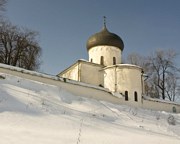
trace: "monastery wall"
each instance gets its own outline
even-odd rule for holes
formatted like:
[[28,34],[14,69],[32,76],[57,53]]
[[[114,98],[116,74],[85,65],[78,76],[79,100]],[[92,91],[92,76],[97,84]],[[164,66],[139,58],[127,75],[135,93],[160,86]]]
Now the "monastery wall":
[[146,100],[145,99],[141,102],[125,101],[124,97],[122,95],[116,96],[118,95],[113,94],[108,90],[107,89],[91,85],[80,82],[78,82],[64,78],[59,78],[55,76],[52,76],[40,73],[30,71],[14,67],[3,65],[1,63],[0,68],[0,73],[3,73],[12,75],[31,80],[49,84],[52,85],[54,85],[62,88],[72,93],[72,94],[84,97],[96,99],[102,101],[106,101],[117,104],[130,105],[128,106],[140,107],[155,110],[161,110],[169,112],[172,112],[173,107],[175,107],[177,113],[180,113],[180,104],[171,104],[167,102],[165,103],[160,101]]
[[180,104],[175,103],[171,102],[163,101],[156,99],[158,100],[153,99],[155,100],[151,99],[145,99],[144,101],[143,99],[142,108],[154,110],[161,111],[173,112],[180,113]]
[[99,100],[106,101],[118,104],[120,104],[119,98],[115,97],[106,89],[83,83],[79,82],[78,82],[64,78],[60,78],[52,76],[46,75],[40,73],[34,72],[36,73],[27,70],[23,70],[19,69],[20,70],[14,69],[4,68],[0,67],[0,73],[4,73],[16,76],[27,79],[44,83],[57,86],[70,92],[75,95],[84,97],[91,98]]

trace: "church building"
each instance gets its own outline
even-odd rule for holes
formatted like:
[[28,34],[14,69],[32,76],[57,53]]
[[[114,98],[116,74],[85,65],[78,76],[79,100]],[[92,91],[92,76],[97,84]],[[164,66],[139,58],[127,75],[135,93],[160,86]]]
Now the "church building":
[[149,96],[145,95],[145,88],[144,82],[146,78],[143,72],[142,68],[136,65],[122,63],[122,53],[124,49],[124,44],[122,39],[116,34],[111,32],[107,29],[105,21],[103,27],[101,31],[89,37],[86,46],[89,57],[89,60],[79,60],[63,71],[56,76],[48,75],[23,69],[2,64],[0,66],[0,73],[4,73],[39,82],[57,86],[62,89],[71,93],[78,96],[83,97],[89,98],[101,101],[104,101],[116,104],[125,105],[131,106],[131,107],[147,109],[160,111],[164,111],[176,113],[180,113],[180,103],[172,102],[160,99],[152,98]]
[[61,77],[81,82],[97,86],[106,88],[113,93],[117,93],[123,96],[125,101],[137,102],[141,102],[144,91],[144,87],[143,72],[142,68],[136,65],[126,64],[122,64],[122,53],[124,48],[124,44],[122,39],[116,34],[111,32],[107,29],[105,21],[104,20],[104,25],[101,31],[91,36],[87,41],[86,47],[89,57],[89,61],[83,60],[79,60],[68,68],[57,75]]

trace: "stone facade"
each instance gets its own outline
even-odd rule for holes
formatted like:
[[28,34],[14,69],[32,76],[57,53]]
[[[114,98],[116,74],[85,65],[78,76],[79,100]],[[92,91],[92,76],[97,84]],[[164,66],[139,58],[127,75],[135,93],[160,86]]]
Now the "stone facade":
[[97,46],[92,48],[88,51],[89,57],[89,61],[94,63],[101,64],[105,66],[108,66],[116,64],[120,64],[121,62],[121,50],[113,46]]
[[122,52],[124,45],[122,39],[114,33],[110,33],[105,26],[102,31],[90,37],[87,43],[87,49],[89,57],[89,61],[83,60],[79,60],[74,64],[59,74],[57,76],[62,77],[97,86],[103,87],[109,90],[109,91],[121,94],[125,99],[125,101],[131,101],[136,103],[141,102],[142,97],[144,89],[143,71],[141,67],[134,65],[126,64],[122,64]]
[[142,69],[141,67],[135,65],[125,64],[118,64],[105,67],[105,66],[98,64],[97,64],[83,60],[78,60],[77,62],[64,71],[57,75],[61,77],[81,82],[94,85],[96,86],[103,87],[107,89],[112,92],[121,94],[125,99],[127,101],[138,102],[136,103],[141,102],[142,97],[144,90],[144,83]]
[[127,101],[133,101],[140,102],[143,94],[144,84],[142,69],[141,67],[133,65],[127,64],[118,64],[120,65],[116,65],[107,67],[104,68],[104,87],[109,89],[109,90],[113,92],[117,92],[127,97]]
[[[180,105],[173,103],[160,100],[147,98],[144,93],[144,78],[143,69],[136,65],[126,64],[122,64],[122,52],[124,48],[123,42],[121,38],[115,34],[109,32],[105,26],[102,31],[99,32],[90,37],[87,43],[87,49],[89,56],[89,61],[83,60],[79,60],[74,64],[62,72],[58,74],[58,77],[61,77],[92,85],[97,87],[102,88],[118,98],[115,100],[113,97],[107,97],[108,101],[112,101],[116,103],[116,100],[123,104],[156,110],[163,110],[172,112],[174,108],[175,109],[180,110]],[[101,99],[102,95],[98,95],[95,99]],[[90,94],[92,98],[94,96]]]
[[76,81],[49,75],[47,75],[40,73],[27,70],[11,66],[3,65],[5,64],[0,64],[0,72],[1,74],[12,75],[23,78],[31,80],[56,86],[63,89],[68,91],[75,95],[84,97],[91,98],[102,101],[108,101],[108,102],[117,104],[133,106],[133,107],[149,109],[154,110],[165,111],[169,112],[180,113],[180,104],[172,102],[149,98],[143,96],[141,101],[138,100],[138,102],[128,100],[128,101],[125,100],[125,96],[118,93],[114,93],[104,88],[90,84],[86,84],[81,82]]
[[104,66],[97,64],[93,63],[83,60],[78,60],[77,62],[59,74],[57,75],[60,77],[68,78],[69,79],[90,84],[97,86],[102,86],[104,83],[104,81],[102,69]]

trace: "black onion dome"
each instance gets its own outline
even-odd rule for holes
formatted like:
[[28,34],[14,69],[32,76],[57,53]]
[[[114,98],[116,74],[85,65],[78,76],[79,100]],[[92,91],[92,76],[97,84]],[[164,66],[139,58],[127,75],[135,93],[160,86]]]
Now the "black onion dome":
[[87,47],[87,51],[88,50],[95,46],[106,45],[110,46],[114,46],[118,48],[123,51],[124,47],[124,44],[121,38],[117,35],[108,31],[105,25],[102,30],[99,32],[93,35],[88,39],[86,47]]

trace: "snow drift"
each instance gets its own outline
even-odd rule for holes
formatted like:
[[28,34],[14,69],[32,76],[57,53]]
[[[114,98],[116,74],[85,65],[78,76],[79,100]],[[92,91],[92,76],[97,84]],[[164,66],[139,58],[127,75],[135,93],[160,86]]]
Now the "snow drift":
[[123,105],[117,105],[103,101],[100,101],[76,96],[65,90],[59,87],[25,79],[3,73],[0,73],[0,121],[1,119],[0,128],[0,142],[3,144],[59,144],[106,144],[122,143],[129,144],[135,143],[141,144],[156,144],[160,143],[167,144],[180,144],[180,114],[174,114],[158,111],[153,111],[130,107]]

